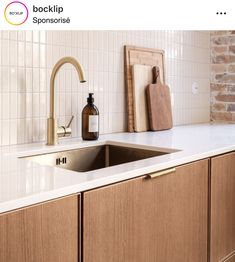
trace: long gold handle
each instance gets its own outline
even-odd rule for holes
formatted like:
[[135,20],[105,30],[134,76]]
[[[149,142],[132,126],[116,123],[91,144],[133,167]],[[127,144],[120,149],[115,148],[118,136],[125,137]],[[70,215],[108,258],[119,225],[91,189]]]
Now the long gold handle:
[[173,173],[177,170],[175,168],[171,168],[171,169],[164,170],[159,172],[153,173],[148,174],[147,177],[148,178],[153,179],[160,176],[166,175],[172,173]]

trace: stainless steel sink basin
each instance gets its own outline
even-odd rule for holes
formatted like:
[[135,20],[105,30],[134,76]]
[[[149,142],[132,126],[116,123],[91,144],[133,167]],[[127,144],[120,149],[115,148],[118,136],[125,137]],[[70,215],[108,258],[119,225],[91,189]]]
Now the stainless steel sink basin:
[[162,151],[138,148],[134,147],[124,146],[109,144],[104,144],[106,145],[101,145],[81,148],[73,150],[66,151],[26,157],[23,158],[34,161],[44,165],[54,166],[79,172],[85,172],[98,169],[117,165],[148,158],[162,155],[177,151],[178,150],[173,150],[169,151],[165,150]]

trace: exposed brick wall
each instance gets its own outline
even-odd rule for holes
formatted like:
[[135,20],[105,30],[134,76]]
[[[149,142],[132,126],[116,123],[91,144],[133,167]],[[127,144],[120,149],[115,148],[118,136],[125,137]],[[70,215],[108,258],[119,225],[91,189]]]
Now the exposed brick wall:
[[212,31],[211,34],[211,92],[211,121],[235,121],[235,31]]

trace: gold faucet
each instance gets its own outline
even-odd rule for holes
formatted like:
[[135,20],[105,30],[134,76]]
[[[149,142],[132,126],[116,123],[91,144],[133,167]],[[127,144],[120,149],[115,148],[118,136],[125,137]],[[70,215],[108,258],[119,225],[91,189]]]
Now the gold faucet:
[[55,115],[55,78],[58,71],[64,63],[69,63],[73,65],[77,71],[80,80],[80,84],[86,82],[84,75],[83,69],[82,68],[78,61],[72,57],[64,57],[59,60],[55,65],[52,71],[51,77],[50,80],[50,115],[48,119],[47,120],[47,145],[54,145],[58,143],[58,137],[63,137],[68,136],[71,134],[71,130],[70,126],[72,122],[73,118],[73,115],[69,123],[66,127],[64,126],[58,127],[57,125],[57,121]]

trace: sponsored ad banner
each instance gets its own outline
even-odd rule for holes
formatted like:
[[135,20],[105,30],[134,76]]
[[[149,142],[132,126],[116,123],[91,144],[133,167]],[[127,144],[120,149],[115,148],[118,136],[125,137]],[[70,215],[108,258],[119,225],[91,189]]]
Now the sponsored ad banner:
[[16,30],[51,30],[49,29],[58,30],[105,29],[129,29],[144,30],[148,29],[152,30],[161,29],[203,29],[207,30],[216,29],[234,29],[235,25],[235,15],[232,1],[187,1],[174,1],[170,0],[160,1],[152,1],[148,0],[142,1],[109,1],[105,0],[97,1],[90,1],[58,0],[54,1],[36,0],[31,1],[27,0],[12,1],[8,0],[2,0],[0,3],[0,23],[1,29]]

